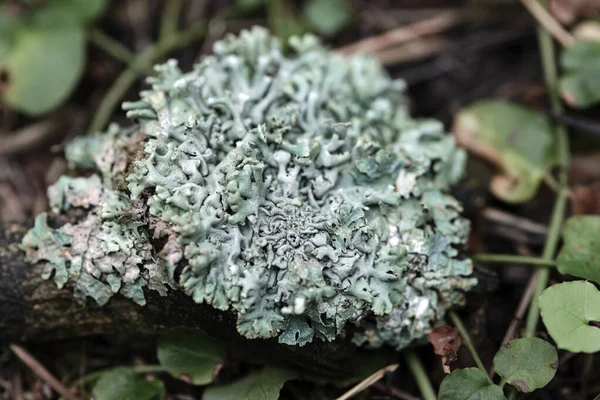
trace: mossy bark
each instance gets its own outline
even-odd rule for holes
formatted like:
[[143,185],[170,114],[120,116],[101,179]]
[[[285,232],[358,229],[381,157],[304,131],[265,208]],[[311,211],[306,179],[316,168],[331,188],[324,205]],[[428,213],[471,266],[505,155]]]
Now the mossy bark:
[[111,336],[127,340],[137,341],[144,337],[151,337],[171,327],[183,326],[203,329],[208,333],[224,340],[235,357],[260,362],[291,364],[322,376],[343,376],[357,349],[347,340],[339,339],[330,343],[316,341],[303,347],[282,345],[275,340],[248,340],[238,334],[235,327],[236,319],[232,313],[222,312],[204,304],[197,304],[180,291],[171,291],[169,295],[164,297],[153,291],[146,291],[147,306],[140,306],[119,295],[113,297],[107,305],[100,307],[92,300],[75,299],[70,288],[59,290],[53,281],[41,279],[41,267],[27,264],[19,245],[28,227],[16,224],[0,226],[0,342],[51,341],[99,335]]

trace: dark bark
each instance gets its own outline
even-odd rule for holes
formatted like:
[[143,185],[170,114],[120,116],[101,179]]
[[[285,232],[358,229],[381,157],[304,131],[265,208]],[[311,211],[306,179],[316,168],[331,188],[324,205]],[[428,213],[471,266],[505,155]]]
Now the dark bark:
[[261,362],[291,364],[302,369],[328,376],[343,376],[357,351],[348,340],[337,340],[331,343],[317,341],[303,347],[281,345],[275,340],[248,340],[239,335],[235,328],[235,314],[216,310],[205,304],[200,305],[193,302],[190,297],[179,291],[171,291],[168,296],[162,297],[153,291],[146,291],[147,305],[142,307],[119,295],[114,296],[107,305],[100,307],[92,300],[75,299],[69,288],[58,290],[53,281],[41,279],[41,267],[31,265],[24,261],[24,255],[19,248],[19,244],[28,227],[14,224],[0,227],[0,341],[5,343],[12,341],[51,341],[99,335],[117,337],[121,339],[136,341],[143,337],[153,336],[171,327],[183,326],[204,329],[208,334],[224,339],[234,357]]

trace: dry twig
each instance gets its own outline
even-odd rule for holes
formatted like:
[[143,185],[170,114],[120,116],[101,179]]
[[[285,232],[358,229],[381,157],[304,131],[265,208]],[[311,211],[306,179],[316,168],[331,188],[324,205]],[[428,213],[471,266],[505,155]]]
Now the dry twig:
[[418,39],[404,45],[383,50],[377,53],[377,57],[384,66],[388,66],[416,60],[432,55],[441,51],[444,46],[444,42],[443,38],[437,36],[430,38]]
[[56,131],[59,125],[59,118],[51,118],[53,119],[44,120],[40,122],[26,126],[20,130],[10,134],[3,135],[0,144],[0,155],[8,155],[27,151],[41,144],[49,139],[52,133]]
[[551,33],[554,38],[566,47],[570,46],[575,42],[575,38],[551,15],[549,11],[545,8],[536,0],[520,0],[523,4],[544,28]]
[[440,14],[432,18],[421,21],[394,29],[380,35],[371,37],[340,48],[339,51],[344,54],[371,53],[376,53],[387,48],[399,45],[421,37],[442,32],[448,30],[464,20],[463,16],[460,12],[452,10]]
[[24,348],[15,344],[11,344],[10,348],[17,357],[25,364],[41,379],[45,382],[63,397],[69,400],[79,400],[79,397],[74,394],[68,389],[53,375],[31,354]]
[[387,373],[395,371],[398,367],[398,364],[392,364],[381,369],[377,371],[365,379],[336,399],[337,400],[346,400],[354,396],[372,385],[378,381],[386,375]]

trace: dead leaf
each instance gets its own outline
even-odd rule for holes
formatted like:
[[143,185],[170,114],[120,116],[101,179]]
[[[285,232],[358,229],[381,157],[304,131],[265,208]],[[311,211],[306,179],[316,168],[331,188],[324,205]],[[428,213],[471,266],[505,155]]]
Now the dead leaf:
[[570,195],[570,199],[573,215],[592,214],[600,214],[600,169],[598,169],[598,163],[600,163],[600,152],[591,152],[593,153],[581,154],[574,156],[571,162],[569,171]]
[[435,354],[442,356],[444,364],[447,365],[457,359],[457,352],[463,342],[457,329],[451,326],[445,325],[441,325],[434,328],[430,333],[427,340],[433,345]]
[[490,191],[501,200],[512,203],[522,203],[532,199],[543,181],[552,183],[553,179],[549,171],[556,161],[552,122],[544,115],[528,108],[500,100],[482,100],[474,103],[464,108],[456,115],[452,130],[458,144],[473,154],[484,159],[497,167],[498,171],[490,183]]
[[561,22],[565,24],[570,24],[575,21],[578,16],[588,15],[600,10],[600,0],[550,0],[548,5],[551,13]]
[[570,198],[572,209],[572,215],[595,214],[600,214],[600,182],[595,182],[589,185],[579,185],[572,187],[570,191],[571,193]]

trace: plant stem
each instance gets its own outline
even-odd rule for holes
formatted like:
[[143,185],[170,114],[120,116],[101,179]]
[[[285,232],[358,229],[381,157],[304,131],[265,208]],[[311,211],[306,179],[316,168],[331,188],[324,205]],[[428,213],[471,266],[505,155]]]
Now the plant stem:
[[[552,261],[556,252],[560,238],[561,228],[565,217],[568,197],[567,192],[569,157],[569,148],[567,132],[563,126],[559,126],[555,129],[557,146],[558,164],[559,168],[558,179],[559,188],[552,215],[548,234],[542,256],[543,260]],[[538,40],[540,49],[545,80],[553,111],[560,114],[563,110],[558,91],[558,74],[555,59],[555,47],[552,37],[548,31],[542,27],[538,25]],[[536,278],[535,289],[527,318],[524,335],[526,337],[533,337],[536,331],[540,312],[538,298],[546,287],[549,279],[550,272],[548,268],[539,270]]]
[[206,33],[207,24],[204,20],[196,23],[184,31],[179,32],[166,37],[153,44],[136,56],[133,62],[118,77],[105,95],[94,116],[94,118],[87,132],[92,133],[98,132],[104,129],[110,119],[115,108],[122,98],[133,84],[140,76],[142,71],[146,70],[168,54],[176,49],[185,47],[197,40],[201,39]]
[[422,396],[423,400],[436,400],[437,398],[436,394],[420,359],[413,350],[408,350],[404,352],[405,358],[409,368],[418,386]]
[[459,317],[453,310],[449,311],[449,315],[455,326],[458,329],[464,343],[471,353],[478,367],[485,375],[490,384],[493,384],[493,382],[489,376],[482,361],[481,360],[467,330]]
[[120,43],[109,36],[99,29],[94,29],[89,34],[89,40],[95,45],[114,58],[128,65],[134,62],[135,58],[135,54]]
[[177,28],[181,11],[183,4],[183,0],[167,0],[163,9],[161,21],[160,23],[159,40],[166,38],[177,32]]
[[471,257],[474,261],[488,262],[495,263],[507,263],[526,264],[544,266],[555,266],[555,262],[552,260],[547,260],[540,257],[531,257],[514,255],[506,254],[496,254],[481,253],[475,254]]

